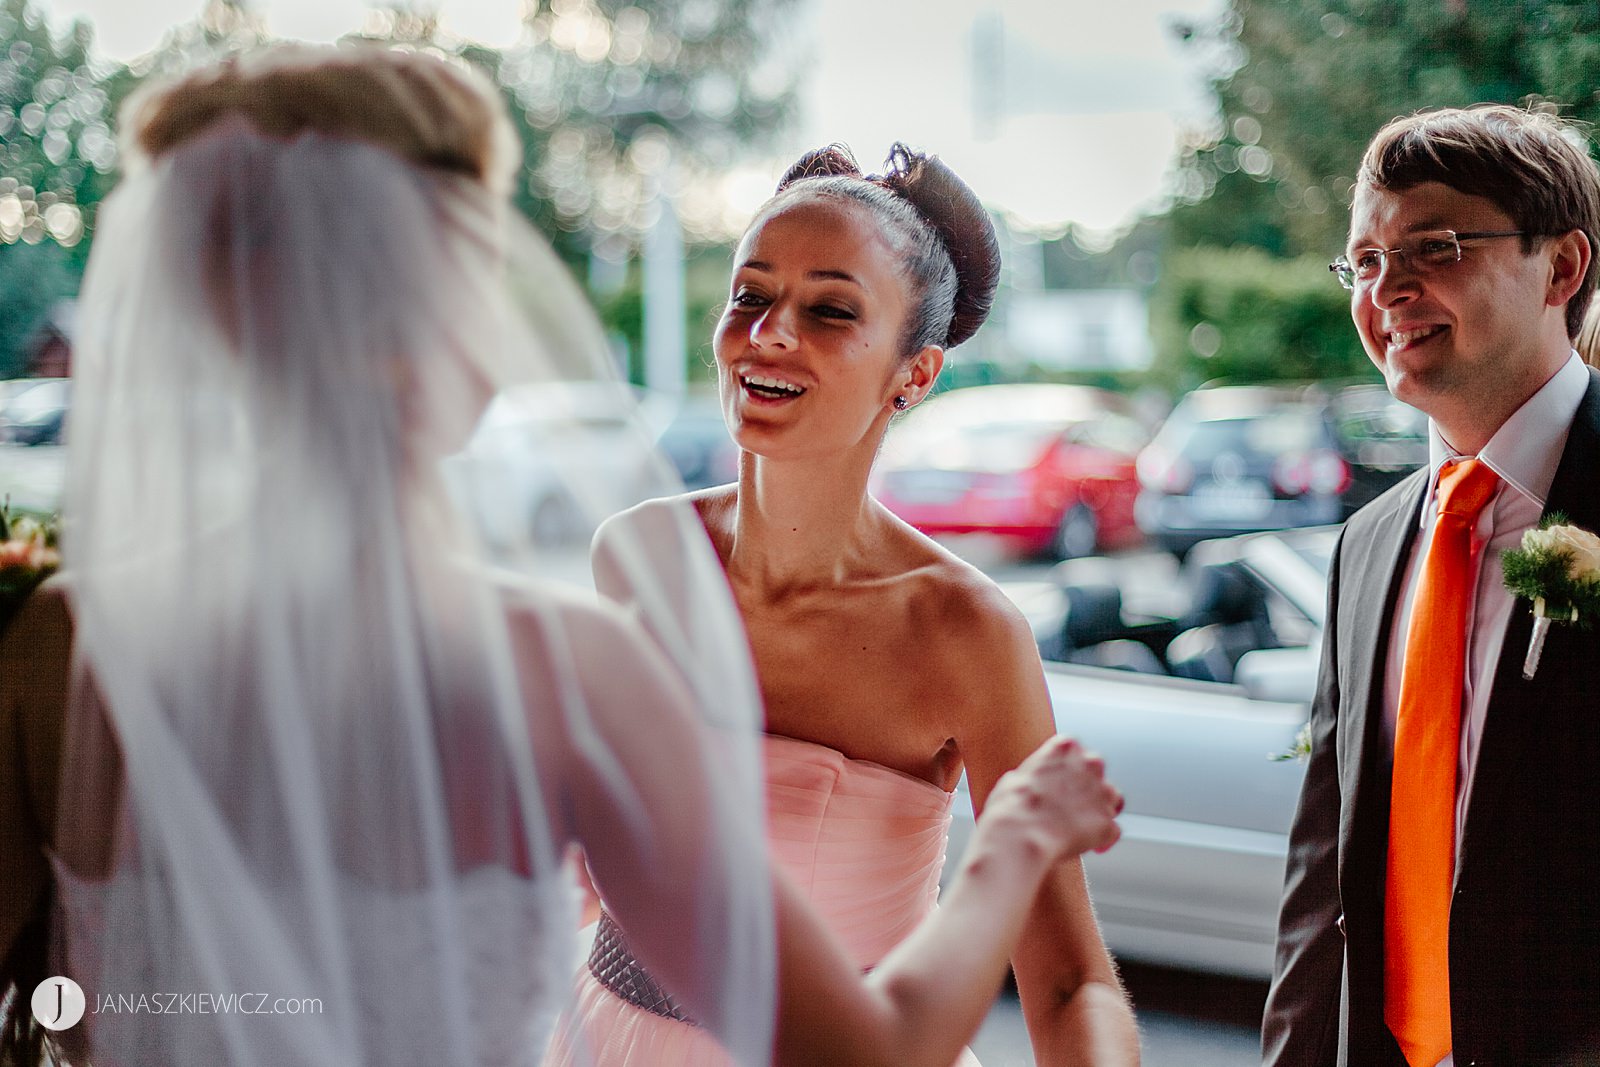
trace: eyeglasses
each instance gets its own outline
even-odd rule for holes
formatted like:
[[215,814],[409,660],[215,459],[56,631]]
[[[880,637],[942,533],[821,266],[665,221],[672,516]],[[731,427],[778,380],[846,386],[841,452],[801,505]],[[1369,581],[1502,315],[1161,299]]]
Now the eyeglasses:
[[1390,249],[1372,248],[1357,249],[1335,259],[1328,267],[1345,289],[1354,289],[1358,283],[1371,283],[1379,277],[1389,256],[1404,261],[1414,273],[1424,274],[1457,262],[1461,259],[1461,241],[1527,236],[1525,231],[1497,231],[1459,232],[1451,230],[1439,230],[1413,234],[1400,244]]

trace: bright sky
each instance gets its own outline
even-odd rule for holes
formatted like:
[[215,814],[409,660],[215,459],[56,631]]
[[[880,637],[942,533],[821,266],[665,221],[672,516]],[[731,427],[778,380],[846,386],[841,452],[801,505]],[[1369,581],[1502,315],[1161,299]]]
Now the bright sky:
[[[1197,58],[1184,51],[1170,29],[1173,19],[1204,19],[1220,10],[1222,0],[802,0],[795,24],[780,35],[794,49],[793,66],[801,71],[802,117],[773,159],[758,161],[729,180],[729,197],[746,214],[766,196],[777,173],[804,149],[833,140],[848,143],[868,169],[874,169],[897,138],[941,155],[986,201],[1043,227],[1073,221],[1098,230],[1117,229],[1159,202],[1181,127],[1201,125],[1210,112]],[[202,0],[34,0],[59,27],[80,16],[94,24],[100,50],[125,60],[156,46],[169,26],[197,15]],[[326,41],[359,28],[370,5],[362,0],[257,0],[271,32],[280,36]],[[455,34],[503,47],[516,39],[523,0],[436,0],[443,24]],[[985,132],[974,115],[974,26],[982,19],[998,48],[1003,116]]]

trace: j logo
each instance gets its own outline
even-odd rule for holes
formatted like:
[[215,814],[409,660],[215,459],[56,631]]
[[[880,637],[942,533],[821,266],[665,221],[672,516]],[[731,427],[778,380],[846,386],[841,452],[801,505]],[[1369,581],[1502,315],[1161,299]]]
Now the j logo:
[[33,993],[31,1000],[32,1013],[39,1024],[50,1030],[65,1030],[77,1024],[83,1017],[86,1007],[86,997],[80,986],[68,977],[51,977],[40,983]]

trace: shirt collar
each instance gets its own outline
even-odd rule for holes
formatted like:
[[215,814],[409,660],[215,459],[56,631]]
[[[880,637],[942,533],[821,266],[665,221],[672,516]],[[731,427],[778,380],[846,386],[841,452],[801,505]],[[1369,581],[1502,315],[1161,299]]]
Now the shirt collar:
[[[1574,350],[1560,369],[1502,424],[1477,456],[1507,484],[1543,509],[1573,420],[1589,385],[1588,369]],[[1446,443],[1432,419],[1428,425],[1430,474],[1428,499],[1432,500],[1443,464],[1463,458]]]

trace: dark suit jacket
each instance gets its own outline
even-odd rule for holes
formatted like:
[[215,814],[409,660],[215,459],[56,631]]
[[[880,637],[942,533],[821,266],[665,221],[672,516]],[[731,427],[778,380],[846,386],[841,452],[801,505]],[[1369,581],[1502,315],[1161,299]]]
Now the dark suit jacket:
[[[1600,1064],[1600,631],[1554,625],[1534,680],[1520,677],[1532,624],[1531,610],[1522,602],[1514,609],[1496,672],[1461,839],[1450,924],[1450,974],[1454,1054],[1457,1066]],[[1332,564],[1321,673],[1312,711],[1312,751],[1291,837],[1273,980],[1263,1026],[1263,1061],[1275,1067],[1403,1067],[1404,1061],[1383,1019],[1383,908],[1392,751],[1384,742],[1382,696],[1393,613],[1428,482],[1425,469],[1406,480],[1349,519]],[[1545,508],[1588,530],[1600,529],[1600,377],[1594,370],[1568,438]]]

